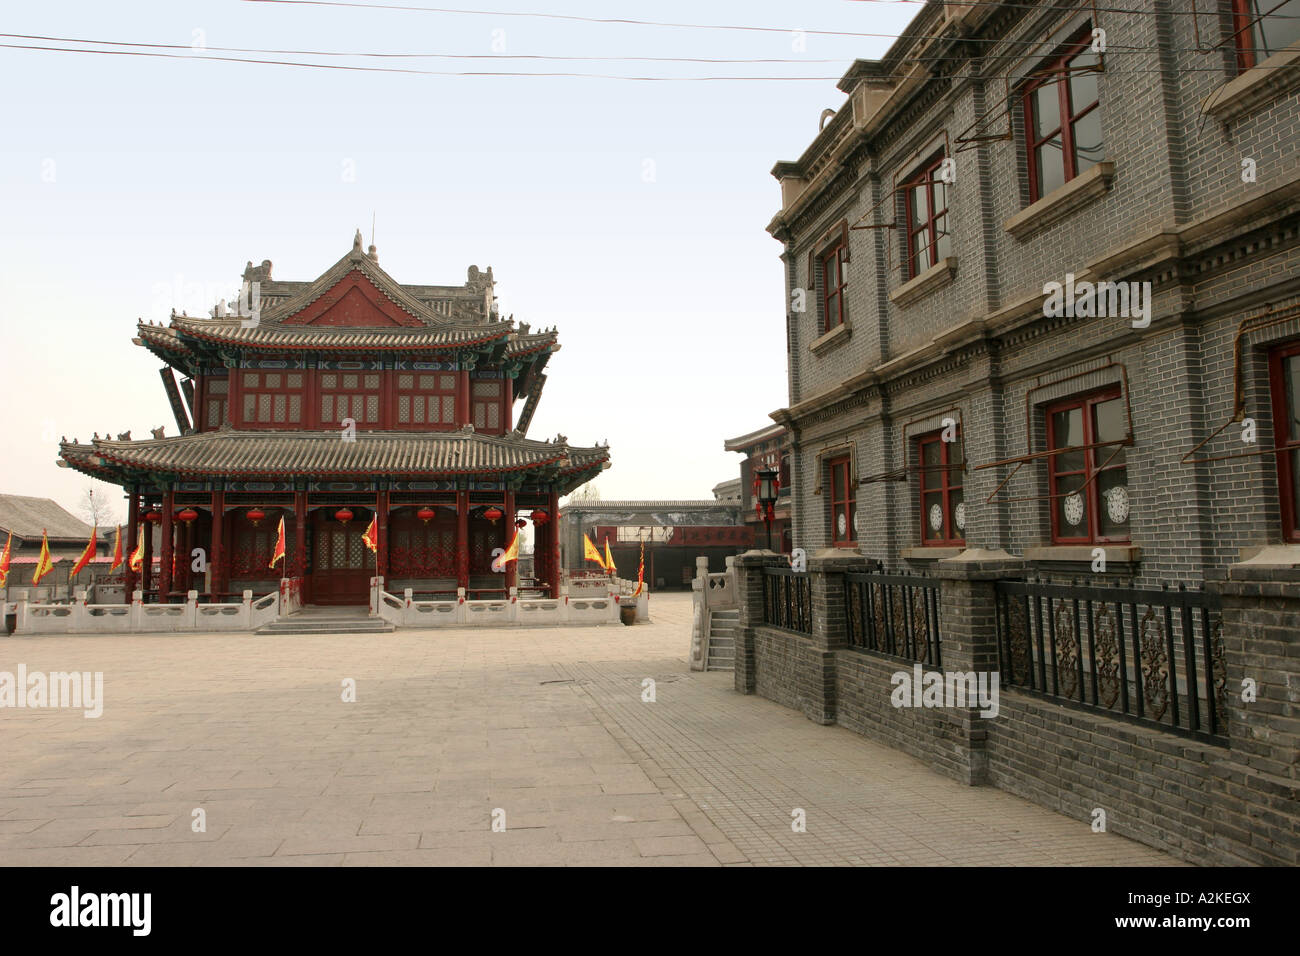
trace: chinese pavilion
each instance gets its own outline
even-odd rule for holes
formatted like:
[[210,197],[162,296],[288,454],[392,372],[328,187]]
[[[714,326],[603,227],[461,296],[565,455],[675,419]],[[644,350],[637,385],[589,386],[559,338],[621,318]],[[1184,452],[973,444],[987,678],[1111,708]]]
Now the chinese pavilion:
[[[370,577],[377,570],[390,590],[497,598],[516,585],[516,564],[494,574],[492,557],[526,521],[534,524],[536,585],[553,596],[559,594],[559,499],[608,467],[608,447],[571,447],[562,435],[544,442],[524,437],[547,378],[543,370],[558,346],[555,330],[536,332],[499,317],[494,306],[492,271],[470,266],[465,286],[400,285],[380,268],[374,246],[363,252],[359,231],[350,252],[313,282],[273,281],[270,261],[246,268],[239,307],[229,314],[219,305],[208,319],[173,314],[167,326],[140,322],[135,341],[166,363],[160,373],[181,434],[133,441],[130,434],[60,443],[61,465],[124,486],[128,501],[131,550],[145,521],[161,526],[157,580],[151,580],[152,556],[146,552],[140,577],[129,573],[126,592],[141,588],[151,601],[176,601],[192,588],[211,601],[277,586],[282,571],[269,567],[280,518],[285,517],[287,576],[300,579],[306,604],[366,604]],[[377,514],[380,550],[372,555],[361,538]]]

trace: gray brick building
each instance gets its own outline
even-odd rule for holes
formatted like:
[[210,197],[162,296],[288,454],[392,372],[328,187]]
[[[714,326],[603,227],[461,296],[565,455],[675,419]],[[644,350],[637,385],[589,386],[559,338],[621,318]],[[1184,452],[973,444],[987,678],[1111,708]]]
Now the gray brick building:
[[[1046,575],[1087,574],[1097,547],[1104,548],[1109,570],[1139,585],[1200,578],[1260,554],[1271,564],[1299,565],[1300,466],[1273,445],[1300,440],[1300,361],[1287,348],[1300,340],[1300,136],[1300,21],[1264,19],[1234,44],[1232,16],[1198,15],[1156,0],[1121,0],[1101,11],[1050,4],[927,4],[880,61],[856,61],[838,85],[848,98],[797,161],[776,164],[784,204],[767,229],[783,243],[788,292],[789,406],[773,414],[794,436],[794,545],[854,549],[893,568],[924,569],[967,548],[1010,553]],[[1119,289],[1061,315],[1045,315],[1048,283],[1070,284],[1081,292],[1089,282],[1136,283],[1125,315]]]

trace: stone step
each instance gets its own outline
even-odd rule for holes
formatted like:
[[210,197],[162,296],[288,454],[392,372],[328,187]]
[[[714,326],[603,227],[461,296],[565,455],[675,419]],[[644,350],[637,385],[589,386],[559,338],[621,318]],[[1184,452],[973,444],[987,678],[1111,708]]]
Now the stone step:
[[722,634],[729,636],[734,636],[739,629],[733,626],[720,625],[716,622],[712,622],[710,626],[710,633],[714,635]]
[[734,647],[734,639],[728,636],[720,636],[715,633],[710,638],[709,649],[718,648],[727,648],[729,649]]
[[263,635],[357,634],[391,633],[396,630],[395,626],[382,619],[348,619],[341,618],[332,620],[309,620],[299,621],[285,620],[273,622],[258,629],[255,634]]
[[739,621],[739,609],[723,609],[719,610],[715,609],[710,612],[714,620],[722,620]]

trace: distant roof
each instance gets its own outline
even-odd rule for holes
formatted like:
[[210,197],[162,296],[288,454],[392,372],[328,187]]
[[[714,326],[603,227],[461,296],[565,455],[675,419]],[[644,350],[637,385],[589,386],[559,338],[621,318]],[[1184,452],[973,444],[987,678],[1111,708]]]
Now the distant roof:
[[742,451],[753,445],[781,436],[787,430],[784,425],[777,423],[762,428],[750,433],[724,441],[724,451]]
[[623,500],[571,501],[562,506],[561,511],[572,509],[585,512],[602,510],[655,509],[668,507],[685,509],[696,508],[717,508],[720,503],[714,499],[670,500],[648,500]]
[[12,532],[15,537],[26,539],[35,538],[38,543],[44,530],[51,541],[78,541],[84,544],[89,538],[91,526],[78,519],[51,499],[25,496],[0,494],[0,532],[7,534]]

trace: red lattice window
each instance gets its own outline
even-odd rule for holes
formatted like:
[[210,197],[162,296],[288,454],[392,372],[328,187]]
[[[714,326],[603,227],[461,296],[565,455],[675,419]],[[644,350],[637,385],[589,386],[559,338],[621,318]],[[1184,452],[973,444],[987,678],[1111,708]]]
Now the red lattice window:
[[498,379],[473,380],[472,387],[472,422],[476,430],[492,433],[502,431],[502,380]]
[[836,547],[852,547],[855,543],[854,517],[856,513],[855,490],[852,478],[852,469],[850,456],[831,459],[828,463],[830,495],[829,501],[832,544]]
[[1023,97],[1031,202],[1040,199],[1105,159],[1099,104],[1098,73],[1091,69],[1100,65],[1100,57],[1090,49],[1090,31],[1087,38],[1077,41],[1038,71],[1039,77],[1026,88]]
[[303,423],[302,410],[304,376],[303,372],[270,371],[261,370],[242,372],[243,413],[242,420],[244,425],[278,424],[282,425],[299,424]]
[[214,430],[219,428],[226,418],[227,414],[229,387],[229,379],[225,377],[218,378],[208,377],[205,382],[205,390],[206,398],[204,430]]
[[380,418],[380,374],[376,372],[324,372],[320,372],[320,418],[322,425],[342,424],[345,419],[351,419],[358,425],[378,425]]
[[447,507],[434,507],[435,516],[427,523],[420,520],[413,509],[405,509],[390,516],[389,535],[389,573],[394,578],[457,578],[457,518],[455,510]]
[[396,428],[422,429],[433,427],[450,427],[455,423],[456,372],[403,372],[396,375]]
[[[230,556],[230,580],[263,580],[281,577],[281,570],[278,561],[275,570],[269,567],[278,535],[278,518],[275,522],[263,521],[258,527],[246,522],[239,522],[234,529],[234,541]],[[286,555],[293,554],[293,545],[289,542],[292,537],[292,522],[286,522]]]

